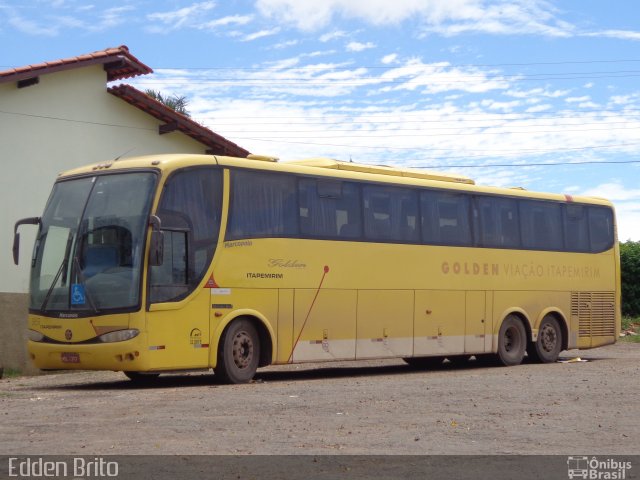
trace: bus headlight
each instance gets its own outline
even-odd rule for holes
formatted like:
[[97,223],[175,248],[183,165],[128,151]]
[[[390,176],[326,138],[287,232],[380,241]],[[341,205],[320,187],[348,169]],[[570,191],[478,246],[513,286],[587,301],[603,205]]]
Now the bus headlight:
[[27,331],[27,335],[28,339],[34,342],[42,342],[44,339],[44,335],[41,333],[30,329],[28,330]]
[[130,329],[126,330],[121,330],[108,333],[102,335],[97,338],[104,343],[122,342],[123,341],[129,340],[135,337],[139,334],[139,330],[135,329]]

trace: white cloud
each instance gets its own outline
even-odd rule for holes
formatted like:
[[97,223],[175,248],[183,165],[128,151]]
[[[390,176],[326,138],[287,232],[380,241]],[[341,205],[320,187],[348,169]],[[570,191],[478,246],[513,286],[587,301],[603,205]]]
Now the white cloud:
[[372,25],[394,25],[409,19],[417,18],[423,23],[425,33],[438,33],[449,36],[467,32],[482,32],[496,34],[535,34],[555,37],[570,36],[575,28],[571,24],[555,18],[556,10],[545,0],[533,0],[517,2],[508,1],[488,2],[481,0],[336,0],[310,1],[290,0],[257,0],[256,6],[259,12],[265,16],[287,24],[292,24],[302,30],[313,31],[328,25],[336,17],[351,19],[357,19]]
[[104,10],[100,15],[100,22],[99,22],[91,27],[92,30],[105,30],[116,26],[126,22],[127,18],[124,14],[136,9],[132,6],[123,6],[121,7],[114,7]]
[[292,40],[284,41],[276,44],[271,47],[271,48],[276,49],[282,49],[297,45],[299,42],[296,38]]
[[492,90],[508,89],[512,80],[508,80],[498,75],[491,75],[492,72],[473,67],[453,67],[447,62],[426,64],[416,58],[408,61],[402,66],[388,70],[378,77],[381,84],[387,83],[383,90],[389,92],[396,90],[422,91],[429,94],[441,93],[451,91],[463,91],[475,93],[486,92]]
[[16,29],[26,34],[40,36],[54,36],[58,35],[60,29],[60,25],[56,25],[48,22],[42,24],[32,20],[28,19],[16,14],[12,14],[9,18],[9,22],[8,23]]
[[583,96],[577,97],[567,97],[564,102],[571,103],[575,103],[586,102],[591,100],[591,97],[587,95]]
[[539,104],[541,105],[536,105],[532,107],[527,108],[525,111],[527,113],[537,113],[549,110],[552,108],[552,105],[546,104]]
[[154,31],[160,31],[175,30],[181,28],[202,24],[201,18],[203,13],[215,8],[216,4],[214,1],[206,1],[193,4],[176,10],[164,12],[155,12],[147,15],[147,20],[156,21],[164,25],[161,30],[156,26]]
[[219,18],[214,20],[208,21],[198,25],[197,28],[202,29],[213,29],[226,26],[233,25],[245,25],[251,22],[254,16],[250,15],[232,15]]
[[512,89],[506,90],[505,95],[517,98],[534,98],[538,97],[547,98],[558,98],[567,95],[571,90],[550,90],[542,88],[534,88],[528,90]]
[[619,30],[611,29],[609,30],[605,30],[593,32],[582,33],[581,36],[594,37],[602,37],[626,40],[640,41],[640,31]]
[[337,30],[339,31],[335,31],[321,35],[318,39],[322,42],[325,43],[329,41],[344,37],[347,35],[346,32]]
[[393,54],[389,54],[385,56],[381,59],[381,62],[384,64],[389,64],[394,63],[397,61],[398,55],[394,53]]
[[640,202],[640,189],[628,189],[620,182],[614,182],[604,183],[590,189],[582,191],[581,195],[604,198],[608,199],[614,202],[619,201],[636,201]]
[[371,42],[363,43],[354,41],[349,43],[345,46],[345,47],[347,51],[355,52],[359,52],[364,50],[373,48],[377,45]]
[[95,33],[104,31],[127,22],[129,18],[126,13],[135,10],[134,6],[129,5],[107,8],[101,11],[96,11],[94,5],[86,5],[82,7],[74,8],[75,13],[82,12],[86,17],[80,17],[69,14],[72,6],[61,2],[50,6],[57,10],[61,10],[68,14],[51,14],[43,16],[43,20],[36,20],[32,14],[28,17],[21,15],[19,8],[10,7],[0,4],[0,12],[5,11],[9,25],[20,31],[29,35],[54,37],[62,33],[67,33],[72,29]]
[[271,29],[264,29],[244,36],[242,41],[247,42],[274,35],[280,32],[280,28],[278,27]]

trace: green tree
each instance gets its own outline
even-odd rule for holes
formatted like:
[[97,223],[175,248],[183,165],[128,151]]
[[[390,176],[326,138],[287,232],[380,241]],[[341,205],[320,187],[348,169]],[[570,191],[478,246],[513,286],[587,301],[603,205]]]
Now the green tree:
[[622,293],[622,311],[623,315],[636,317],[640,315],[640,242],[629,241],[620,243],[621,271]]
[[171,96],[164,95],[159,91],[150,89],[146,89],[145,93],[152,98],[162,103],[166,106],[176,111],[177,112],[187,116],[191,116],[187,109],[188,103],[188,99],[184,96],[180,96],[175,94]]

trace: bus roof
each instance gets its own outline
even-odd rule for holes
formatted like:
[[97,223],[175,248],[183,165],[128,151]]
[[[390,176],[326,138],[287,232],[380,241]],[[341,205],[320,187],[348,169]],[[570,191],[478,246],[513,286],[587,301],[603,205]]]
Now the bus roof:
[[612,206],[611,202],[601,198],[529,191],[519,188],[508,188],[476,185],[474,181],[468,177],[410,169],[404,169],[378,165],[368,165],[325,158],[315,158],[285,162],[278,162],[276,157],[253,155],[249,158],[244,158],[191,154],[162,154],[127,158],[88,165],[64,172],[58,175],[59,180],[73,176],[111,171],[147,168],[152,168],[169,173],[177,169],[192,166],[215,165],[244,168],[250,168],[268,171],[278,171],[356,180],[447,189],[517,197],[535,198],[569,202],[591,203]]
[[328,158],[313,158],[289,162],[287,164],[300,165],[314,167],[366,173],[422,179],[469,184],[475,184],[474,180],[463,176],[423,171],[415,169],[403,169],[381,165],[367,165],[350,162],[346,162]]

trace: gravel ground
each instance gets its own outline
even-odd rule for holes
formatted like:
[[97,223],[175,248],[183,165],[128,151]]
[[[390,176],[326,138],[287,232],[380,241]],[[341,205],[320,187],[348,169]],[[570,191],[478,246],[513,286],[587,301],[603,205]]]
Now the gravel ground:
[[254,382],[247,385],[217,385],[210,374],[170,375],[160,377],[151,387],[135,387],[122,373],[106,372],[60,373],[0,380],[0,452],[5,455],[228,454],[468,454],[638,454],[640,442],[640,418],[636,413],[640,398],[640,344],[621,343],[603,348],[562,353],[564,359],[579,356],[590,361],[578,363],[526,364],[516,367],[484,367],[472,360],[461,366],[446,363],[439,369],[418,372],[398,360],[387,360],[274,367],[260,370]]

